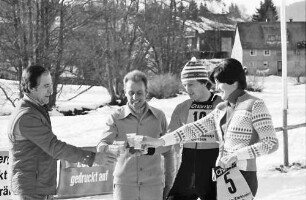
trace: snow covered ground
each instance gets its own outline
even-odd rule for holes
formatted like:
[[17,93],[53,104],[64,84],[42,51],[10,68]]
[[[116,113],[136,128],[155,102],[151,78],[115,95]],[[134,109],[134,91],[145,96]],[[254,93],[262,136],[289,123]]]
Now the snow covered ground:
[[[85,86],[64,86],[63,91],[59,98],[57,105],[60,110],[66,110],[83,107],[98,109],[90,111],[87,115],[69,116],[63,116],[59,113],[54,111],[51,113],[51,117],[54,133],[61,139],[71,144],[79,146],[92,146],[96,144],[100,134],[105,128],[104,126],[107,116],[117,108],[115,107],[105,106],[101,108],[97,107],[102,104],[109,101],[109,95],[104,87],[94,87],[71,101],[65,101],[87,87]],[[287,169],[287,174],[274,169],[283,164],[283,137],[282,132],[278,132],[277,135],[280,142],[279,149],[273,154],[261,157],[257,159],[258,169],[259,187],[256,200],[302,200],[306,199],[306,169],[300,169],[299,165],[294,165]],[[251,93],[260,98],[264,99],[272,115],[275,127],[282,127],[282,82],[281,77],[274,76],[270,76],[265,78],[258,78],[259,83],[263,84],[264,88],[263,92],[259,93]],[[306,122],[305,111],[306,113],[305,98],[305,84],[300,85],[296,85],[294,78],[288,78],[288,93],[289,99],[288,104],[289,108],[288,113],[288,125],[298,124]],[[306,163],[306,127],[288,130],[289,156],[289,163],[301,163],[304,167]],[[8,115],[13,108],[9,103],[4,103],[4,96],[0,91],[0,150],[6,150],[8,146],[5,131],[9,116]],[[169,121],[173,110],[176,105],[188,97],[187,95],[181,95],[177,97],[169,99],[151,99],[150,104],[164,111]],[[5,80],[0,80],[0,85],[12,88],[17,88],[17,83]],[[108,200],[112,199],[112,195],[102,195],[100,196],[83,197],[78,199],[101,199]],[[16,89],[12,89],[12,95]]]

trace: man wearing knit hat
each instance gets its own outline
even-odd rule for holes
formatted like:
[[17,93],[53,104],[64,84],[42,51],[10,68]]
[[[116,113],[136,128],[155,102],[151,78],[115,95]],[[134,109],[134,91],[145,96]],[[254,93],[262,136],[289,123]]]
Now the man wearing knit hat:
[[[216,184],[212,180],[212,169],[215,165],[218,154],[218,144],[214,141],[209,142],[209,138],[203,138],[203,142],[191,142],[175,146],[175,150],[177,154],[177,164],[178,170],[176,178],[167,198],[169,200],[195,200],[199,198],[202,200],[216,200]],[[218,103],[222,101],[220,97],[214,94],[210,91],[212,84],[209,80],[209,71],[207,70],[208,66],[200,65],[197,63],[195,58],[192,59],[183,69],[181,73],[181,81],[190,98],[178,105],[173,112],[169,126],[169,130],[173,131],[185,124],[195,121],[205,116],[213,110]]]

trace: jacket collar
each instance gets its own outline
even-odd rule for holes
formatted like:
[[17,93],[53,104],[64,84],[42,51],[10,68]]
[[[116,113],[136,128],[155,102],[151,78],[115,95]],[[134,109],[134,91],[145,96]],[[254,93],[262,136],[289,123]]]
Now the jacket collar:
[[238,98],[244,95],[245,93],[245,91],[240,89],[237,89],[231,93],[228,98],[227,101],[230,105],[230,106],[234,106],[237,102]]
[[[132,110],[128,105],[124,105],[122,108],[121,112],[119,114],[118,119],[123,119],[129,116],[130,114],[135,116],[134,112]],[[145,106],[144,114],[150,111],[157,119],[158,117],[158,115],[155,109],[153,109],[146,101]]]
[[36,100],[29,95],[27,94],[25,94],[23,98],[24,99],[31,102],[32,103],[33,103],[38,106],[44,106],[41,104]]
[[22,97],[23,102],[27,103],[29,105],[38,111],[47,119],[50,124],[51,127],[51,121],[48,113],[48,109],[42,105],[40,104],[32,98],[27,95],[24,95],[23,99]]

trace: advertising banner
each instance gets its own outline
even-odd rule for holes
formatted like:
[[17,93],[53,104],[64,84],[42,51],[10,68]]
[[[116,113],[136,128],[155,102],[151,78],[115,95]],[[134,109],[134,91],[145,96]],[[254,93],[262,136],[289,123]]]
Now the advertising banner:
[[[56,198],[61,198],[76,197],[98,195],[105,194],[113,192],[113,167],[109,168],[94,165],[93,167],[89,167],[84,165],[80,163],[70,163],[66,161],[59,161],[58,176],[58,185]],[[9,189],[8,175],[9,155],[8,151],[0,151],[0,200],[11,200],[11,193]],[[88,149],[92,148],[85,148]]]
[[11,192],[9,191],[8,178],[8,171],[7,173],[9,162],[9,158],[8,151],[0,151],[0,200],[6,200],[10,199]]
[[[57,197],[60,198],[87,196],[106,194],[113,192],[113,166],[108,168],[101,166],[94,165],[91,167],[89,167],[80,163],[72,163],[62,160],[60,162],[58,181]],[[84,149],[88,150],[95,151],[95,147],[85,147]]]
[[80,164],[73,164],[66,161],[61,160],[60,163],[59,182],[57,190],[57,197],[61,198],[85,196],[88,196],[101,194],[112,193],[113,189],[112,185],[113,183],[113,169],[107,168],[100,166],[96,166],[90,167]]

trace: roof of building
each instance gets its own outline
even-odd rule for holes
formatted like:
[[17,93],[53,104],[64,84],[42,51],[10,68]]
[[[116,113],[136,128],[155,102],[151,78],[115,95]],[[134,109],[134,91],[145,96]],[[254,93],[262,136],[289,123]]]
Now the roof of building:
[[[238,30],[242,47],[244,49],[281,49],[281,39],[280,22],[242,22],[237,24],[236,34]],[[288,49],[293,49],[297,48],[297,44],[302,41],[306,41],[306,22],[286,22],[287,30],[287,35],[288,41],[287,45]]]
[[201,20],[197,22],[198,21],[188,20],[185,23],[185,24],[187,28],[185,29],[188,31],[196,30],[199,33],[204,33],[205,31],[212,30],[229,31],[233,31],[235,30],[236,22],[234,21],[235,19],[228,18],[224,16],[220,15],[213,15],[216,16],[214,20],[203,17],[200,17]]

